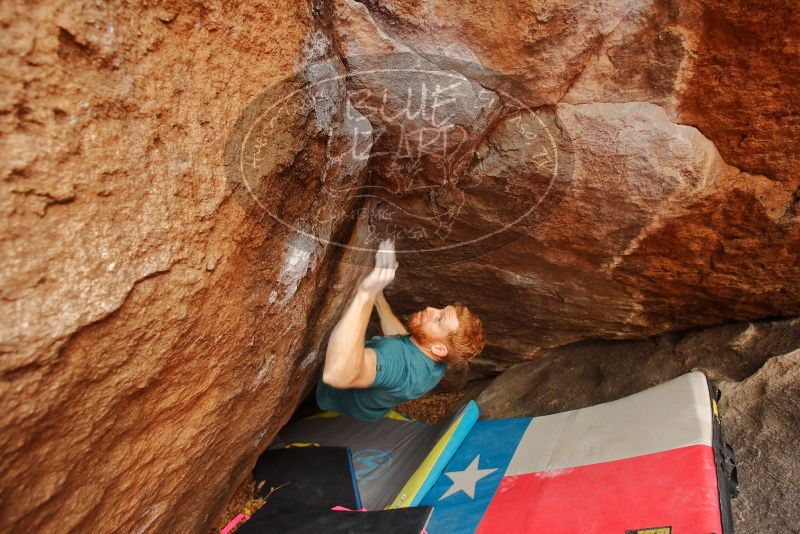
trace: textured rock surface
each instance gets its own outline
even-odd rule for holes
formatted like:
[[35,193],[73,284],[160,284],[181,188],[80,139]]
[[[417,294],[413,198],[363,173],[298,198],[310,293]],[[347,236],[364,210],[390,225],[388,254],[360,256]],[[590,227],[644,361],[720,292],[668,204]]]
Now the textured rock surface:
[[[269,3],[227,6],[186,2],[164,10],[138,6],[100,8],[93,2],[51,2],[28,6],[2,4],[2,147],[0,208],[3,216],[1,293],[0,430],[0,529],[45,532],[198,532],[207,526],[293,408],[319,361],[321,337],[347,296],[347,281],[359,273],[352,268],[331,288],[339,250],[301,247],[285,228],[243,210],[226,186],[222,151],[237,118],[260,92],[310,57],[314,26],[310,7],[302,3],[277,8]],[[322,169],[327,131],[318,133],[319,111],[315,110],[282,127],[290,140],[274,157],[291,161],[283,172],[288,183],[305,183],[302,188],[273,189],[268,201],[313,205],[317,186],[298,178],[315,176]],[[331,215],[330,232],[350,233],[349,222],[339,217],[344,205],[317,206],[316,216]]]
[[[180,2],[157,8],[62,1],[0,6],[3,82],[0,91],[0,207],[4,221],[0,286],[0,529],[23,523],[33,531],[195,532],[208,525],[311,382],[323,341],[365,257],[305,240],[267,214],[273,209],[324,240],[366,242],[392,200],[406,213],[388,222],[418,225],[422,244],[492,237],[433,256],[401,256],[402,269],[387,296],[401,313],[460,299],[481,313],[489,335],[483,360],[448,375],[451,387],[586,338],[639,338],[692,327],[800,313],[798,87],[798,15],[789,1],[575,0],[536,2],[332,0],[281,5]],[[421,131],[438,124],[423,117],[393,122],[369,111],[380,95],[391,111],[402,110],[407,79],[337,76],[359,68],[359,56],[397,53],[422,65],[432,85],[444,76],[459,81],[459,98],[445,108],[459,137],[423,139],[407,146],[426,153],[418,162],[376,157],[369,166],[356,155],[398,146],[407,126]],[[264,107],[303,86],[312,97],[275,122],[259,122]],[[733,349],[723,355],[729,378],[742,379],[758,362]],[[696,363],[676,346],[653,359],[669,373]],[[239,177],[225,176],[240,160],[226,143],[232,130],[248,161]],[[405,196],[397,185],[407,178],[422,179],[425,193]],[[358,193],[363,186],[382,186],[380,195]],[[297,67],[320,61],[318,66],[291,78]],[[511,232],[494,233],[522,214]],[[368,214],[352,234],[354,214]],[[432,149],[447,149],[450,158],[438,158]],[[419,223],[419,209],[436,215]],[[356,209],[368,197],[370,212]]]
[[733,507],[737,533],[800,532],[800,511],[796,497],[800,492],[800,457],[797,450],[797,443],[800,436],[800,349],[787,354],[772,358],[754,375],[741,382],[723,382],[719,384],[722,394],[720,408],[725,436],[735,450],[740,481],[740,494]]
[[800,465],[796,444],[800,436],[800,349],[800,318],[777,321],[742,323],[643,340],[584,342],[559,348],[536,361],[519,364],[497,377],[477,398],[483,418],[545,415],[611,401],[643,390],[694,369],[700,369],[715,380],[722,392],[720,411],[726,440],[733,446],[739,468],[740,494],[733,502],[736,532],[796,532],[800,526],[800,511],[797,506],[798,476]]
[[519,238],[503,248],[453,266],[423,268],[399,273],[397,286],[387,293],[402,311],[413,311],[424,299],[437,305],[459,299],[474,305],[485,318],[488,333],[486,355],[511,361],[537,357],[543,347],[552,347],[589,337],[643,337],[668,331],[745,319],[799,313],[800,286],[797,282],[800,225],[791,211],[795,191],[788,184],[740,173],[723,162],[712,144],[693,128],[673,124],[659,106],[645,103],[560,105],[556,109],[557,120],[571,136],[576,168],[554,212],[528,226]]
[[800,144],[790,141],[800,136],[800,91],[796,90],[800,82],[800,13],[793,1],[747,0],[703,0],[702,22],[697,39],[696,58],[692,63],[679,97],[678,109],[681,121],[696,126],[713,141],[727,162],[748,172],[763,174],[778,180],[791,181],[796,186],[800,177]]
[[417,52],[455,57],[476,62],[502,75],[502,79],[494,80],[498,88],[513,95],[532,107],[557,103],[567,90],[571,82],[582,70],[592,51],[624,18],[627,13],[645,8],[636,0],[572,0],[531,4],[527,2],[506,2],[489,5],[478,0],[422,2],[368,0],[362,3],[370,7],[375,22],[383,31]]
[[[537,357],[544,349],[591,337],[644,337],[675,330],[747,319],[800,314],[798,194],[800,178],[793,163],[797,156],[798,28],[789,2],[725,3],[695,1],[506,3],[487,10],[483,4],[443,2],[423,3],[373,0],[358,4],[362,18],[350,18],[349,35],[379,34],[395,48],[473,61],[493,70],[494,75],[474,78],[499,95],[503,109],[523,104],[554,115],[548,125],[572,160],[570,172],[560,179],[552,205],[515,227],[514,242],[497,251],[489,246],[447,259],[459,265],[405,271],[390,296],[405,313],[415,310],[423,301],[437,305],[458,299],[474,305],[488,320],[487,356],[510,361]],[[501,206],[528,201],[539,177],[530,161],[520,157],[520,136],[502,135],[508,116],[502,112],[486,133],[466,174],[485,185],[500,174],[512,191],[494,206],[486,190],[466,202],[461,233],[483,233]],[[771,25],[770,5],[787,16]],[[460,69],[458,62],[438,59],[441,69]],[[339,40],[348,43],[358,40],[345,34]]]

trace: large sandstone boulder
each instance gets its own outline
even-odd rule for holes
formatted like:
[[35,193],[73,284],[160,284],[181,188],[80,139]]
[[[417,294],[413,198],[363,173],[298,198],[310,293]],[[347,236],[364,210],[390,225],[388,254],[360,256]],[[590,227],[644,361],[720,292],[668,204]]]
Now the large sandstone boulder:
[[[481,361],[453,375],[452,384],[491,374],[565,344],[593,338],[641,338],[694,327],[800,314],[798,192],[798,15],[789,1],[575,0],[504,3],[384,0],[240,4],[179,1],[166,7],[58,1],[32,5],[2,5],[0,209],[4,220],[0,282],[0,529],[22,524],[34,531],[194,532],[208,525],[312,382],[324,349],[324,340],[376,243],[387,232],[399,238],[401,271],[387,296],[401,314],[459,299],[481,313],[489,336]],[[442,115],[415,115],[405,99],[423,85],[427,90]],[[739,380],[758,363],[749,357],[725,367]],[[669,350],[658,360],[669,373],[684,367]],[[378,76],[368,73],[378,57],[392,68]]]
[[435,305],[460,300],[473,305],[484,318],[488,333],[486,355],[508,361],[535,358],[543,349],[590,337],[645,337],[664,332],[743,319],[800,313],[797,252],[800,248],[800,225],[792,210],[795,186],[740,172],[724,163],[713,145],[694,128],[673,124],[661,107],[646,103],[557,105],[555,114],[559,131],[567,131],[574,153],[574,174],[560,183],[558,204],[551,212],[523,227],[516,239],[502,248],[446,267],[423,267],[399,273],[399,283],[387,293],[402,311],[412,311],[425,301]]
[[733,509],[737,533],[800,532],[800,511],[797,499],[800,475],[800,456],[796,448],[800,432],[800,349],[790,353],[772,358],[755,374],[741,382],[723,382],[719,384],[722,394],[720,409],[726,438],[735,450],[740,481],[740,495],[734,502]]
[[[404,263],[407,268],[389,295],[403,312],[412,312],[423,303],[438,305],[460,299],[484,313],[488,329],[486,356],[509,361],[534,358],[548,348],[591,337],[632,338],[730,321],[800,314],[798,194],[800,177],[793,162],[798,156],[797,123],[791,110],[798,106],[798,26],[789,2],[735,3],[676,0],[650,2],[588,1],[536,3],[507,2],[489,9],[477,2],[418,3],[399,0],[355,2],[340,0],[336,5],[355,6],[361,17],[350,17],[341,38],[345,55],[368,35],[378,35],[394,49],[422,55],[443,70],[458,71],[498,95],[502,109],[476,146],[472,165],[466,167],[457,192],[466,198],[451,236],[492,236],[475,247],[463,247],[461,256],[450,250]],[[544,186],[541,170],[523,152],[525,128],[508,129],[511,110],[537,116],[549,114],[544,130],[558,142],[559,155],[549,159],[560,164],[550,188]],[[504,206],[515,215],[523,204],[534,205],[545,188],[548,201],[500,235],[492,234]],[[408,226],[410,216],[395,217]]]
[[488,5],[477,0],[460,1],[414,2],[403,0],[365,0],[365,4],[381,31],[415,51],[470,59],[505,76],[496,82],[508,92],[532,106],[557,103],[622,102],[651,102],[664,106],[678,123],[694,125],[716,144],[726,162],[746,171],[780,180],[798,180],[800,147],[792,141],[800,132],[796,111],[800,103],[800,47],[800,16],[795,3],[787,0],[658,0],[645,2],[632,0],[568,0],[536,3],[512,1]]
[[363,166],[327,168],[325,145],[348,142],[332,127],[343,126],[346,103],[335,90],[271,129],[278,141],[266,156],[243,144],[261,172],[227,183],[223,157],[230,134],[257,122],[259,95],[268,90],[290,92],[303,82],[289,77],[297,67],[327,54],[309,6],[302,3],[277,7],[267,2],[237,6],[185,3],[163,10],[137,4],[104,8],[93,2],[49,2],[35,6],[6,4],[2,7],[3,87],[0,103],[3,155],[0,165],[2,213],[0,311],[0,530],[42,532],[199,532],[210,524],[280,426],[287,420],[322,358],[322,336],[336,317],[358,272],[350,263],[336,275],[342,250],[303,238],[247,202],[241,188],[248,178],[267,208],[281,205],[289,214],[301,207],[326,224],[327,235],[348,239],[352,230],[347,197],[336,203],[318,203],[319,175],[325,172],[330,183],[363,179]]

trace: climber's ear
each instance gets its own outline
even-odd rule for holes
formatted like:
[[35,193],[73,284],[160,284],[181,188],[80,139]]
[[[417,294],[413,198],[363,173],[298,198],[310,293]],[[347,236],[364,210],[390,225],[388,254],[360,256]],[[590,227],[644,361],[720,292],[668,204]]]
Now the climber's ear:
[[430,348],[431,352],[440,359],[446,356],[448,352],[446,345],[442,343],[434,343]]

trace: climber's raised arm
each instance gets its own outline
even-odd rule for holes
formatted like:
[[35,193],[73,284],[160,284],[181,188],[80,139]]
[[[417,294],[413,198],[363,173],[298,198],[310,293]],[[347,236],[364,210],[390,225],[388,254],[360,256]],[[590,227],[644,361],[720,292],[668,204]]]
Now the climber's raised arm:
[[400,334],[405,335],[409,333],[401,321],[396,317],[384,295],[382,290],[377,296],[375,303],[375,307],[379,316],[382,332],[384,336]]
[[[401,324],[381,294],[383,289],[393,280],[397,266],[392,242],[384,242],[376,256],[376,268],[360,283],[355,296],[330,336],[322,379],[316,386],[315,399],[318,407],[322,410],[340,413],[362,421],[377,421],[384,417],[395,407],[408,400],[417,399],[436,386],[444,374],[447,363],[466,362],[480,352],[484,345],[483,328],[479,318],[465,306],[458,302],[439,309],[428,306],[410,316],[407,325]],[[385,335],[364,339],[372,305],[377,307]]]
[[394,278],[397,267],[393,242],[386,240],[381,243],[377,253],[375,267],[370,274],[361,281],[354,297],[347,309],[331,333],[327,347],[322,380],[325,384],[337,388],[368,388],[374,381],[376,374],[376,356],[374,350],[364,347],[366,329],[372,309],[378,295]]

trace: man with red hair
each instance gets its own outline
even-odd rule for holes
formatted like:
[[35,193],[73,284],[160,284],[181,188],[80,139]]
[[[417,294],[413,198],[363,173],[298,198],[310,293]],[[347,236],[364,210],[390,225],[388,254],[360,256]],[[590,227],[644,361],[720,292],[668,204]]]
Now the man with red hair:
[[[419,398],[436,386],[444,374],[446,363],[465,362],[479,353],[485,344],[481,320],[463,304],[456,303],[440,309],[428,307],[411,315],[406,328],[394,314],[383,294],[383,289],[393,281],[397,267],[393,242],[384,240],[376,254],[376,265],[372,272],[362,280],[352,301],[330,335],[321,382],[316,387],[316,401],[320,408],[344,413],[360,420],[371,421],[380,419],[391,409],[402,402]],[[364,342],[367,325],[373,306],[377,308],[383,334]]]

